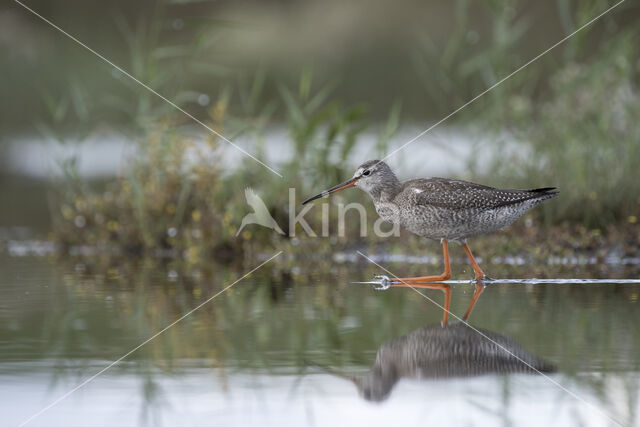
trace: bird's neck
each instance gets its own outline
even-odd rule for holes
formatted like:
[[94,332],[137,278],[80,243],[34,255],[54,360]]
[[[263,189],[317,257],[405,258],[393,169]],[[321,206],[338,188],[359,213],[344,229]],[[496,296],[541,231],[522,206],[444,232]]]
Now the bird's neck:
[[368,191],[374,202],[388,202],[392,201],[401,190],[402,185],[398,179],[397,179],[394,174],[393,179],[389,179],[383,183],[379,184],[372,188]]

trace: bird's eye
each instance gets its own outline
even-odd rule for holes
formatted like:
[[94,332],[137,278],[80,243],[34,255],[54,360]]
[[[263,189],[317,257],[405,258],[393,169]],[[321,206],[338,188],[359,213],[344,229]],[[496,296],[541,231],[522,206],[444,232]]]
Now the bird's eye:
[[369,176],[371,172],[369,171],[371,170],[366,170],[362,172],[362,175],[367,176]]

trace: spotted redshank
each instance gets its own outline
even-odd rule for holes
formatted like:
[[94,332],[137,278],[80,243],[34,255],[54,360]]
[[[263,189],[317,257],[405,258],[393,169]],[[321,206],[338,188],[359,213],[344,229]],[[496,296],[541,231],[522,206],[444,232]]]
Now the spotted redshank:
[[304,201],[304,204],[343,189],[357,187],[368,193],[372,199],[379,216],[386,221],[399,226],[417,235],[440,241],[443,247],[444,265],[444,273],[437,275],[389,279],[385,276],[375,276],[384,289],[399,284],[448,280],[451,276],[448,241],[453,241],[461,243],[474,271],[476,281],[483,281],[486,276],[478,264],[467,244],[467,238],[496,231],[509,225],[533,207],[557,194],[554,187],[539,188],[530,190],[498,189],[466,181],[442,178],[414,179],[401,182],[385,162],[377,160],[370,160],[359,166],[352,178]]
[[414,287],[439,289],[445,292],[442,323],[429,325],[415,330],[403,336],[389,340],[378,349],[374,365],[365,375],[360,376],[346,375],[330,367],[316,363],[311,364],[324,370],[330,374],[353,382],[357,387],[361,396],[368,401],[380,402],[386,400],[399,380],[406,378],[425,380],[477,376],[487,374],[532,373],[550,373],[556,370],[554,366],[528,352],[509,337],[498,333],[468,325],[466,321],[478,298],[472,298],[462,322],[447,323],[450,301],[451,286],[444,283],[415,284]]
[[386,400],[399,380],[406,378],[422,381],[436,379],[470,377],[489,374],[550,373],[556,370],[553,365],[530,353],[509,337],[489,330],[472,327],[465,323],[461,322],[443,327],[439,324],[429,325],[387,342],[378,349],[374,365],[365,375],[359,377],[341,376],[354,382],[363,398],[369,401],[380,402]]

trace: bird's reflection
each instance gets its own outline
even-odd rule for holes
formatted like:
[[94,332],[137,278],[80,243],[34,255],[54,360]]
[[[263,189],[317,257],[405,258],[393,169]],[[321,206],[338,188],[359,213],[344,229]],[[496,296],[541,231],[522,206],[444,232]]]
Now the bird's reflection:
[[484,289],[484,285],[477,285],[472,299],[463,318],[464,322],[448,323],[449,306],[451,287],[443,282],[425,285],[411,285],[415,288],[441,289],[445,295],[444,311],[442,324],[428,325],[385,343],[379,348],[374,365],[366,375],[359,377],[349,377],[356,385],[362,397],[370,401],[382,401],[388,398],[395,384],[402,378],[425,379],[434,379],[456,377],[465,377],[489,374],[549,372],[553,371],[554,367],[529,353],[507,336],[486,330],[470,326],[466,321]]

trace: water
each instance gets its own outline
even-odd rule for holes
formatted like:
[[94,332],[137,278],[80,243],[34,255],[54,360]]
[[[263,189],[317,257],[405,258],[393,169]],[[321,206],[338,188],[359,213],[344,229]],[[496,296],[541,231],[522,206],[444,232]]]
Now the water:
[[[38,137],[14,139],[8,146],[6,154],[7,172],[18,174],[37,179],[44,179],[61,174],[60,164],[71,158],[75,158],[78,173],[85,178],[101,178],[115,176],[127,167],[127,159],[135,149],[135,142],[119,134],[102,133],[81,141],[72,140],[63,146],[54,140]],[[387,161],[404,179],[405,171],[410,171],[413,175],[405,177],[465,174],[472,160],[478,164],[481,173],[497,149],[488,143],[496,136],[477,133],[477,129],[471,129],[460,126],[448,127],[442,125],[411,145],[411,156],[401,150]],[[264,148],[263,161],[276,168],[291,160],[294,155],[286,127],[275,126],[266,130],[262,137]],[[367,132],[362,134],[359,142],[349,156],[348,161],[354,168],[365,160],[376,156],[371,147],[376,146],[378,133]],[[425,129],[429,124],[420,123],[416,125],[402,127],[389,144],[388,151],[392,153]],[[247,157],[242,152],[223,144],[225,165],[238,168]],[[507,155],[512,149],[522,153],[526,148],[511,135],[500,135],[506,141],[505,146],[498,148]],[[233,142],[250,151],[254,141],[249,137],[241,135]],[[201,127],[187,128],[196,141],[202,141]],[[201,149],[206,150],[206,144]]]
[[[456,322],[464,314],[474,292],[473,284],[452,281],[449,325],[442,327],[442,291],[419,289],[428,299],[411,290],[394,288],[383,292],[349,282],[368,280],[378,271],[375,267],[347,262],[323,273],[301,262],[295,274],[281,271],[276,260],[239,282],[105,371],[115,361],[241,277],[251,267],[231,269],[213,264],[208,271],[191,271],[185,266],[152,262],[136,265],[70,258],[61,263],[42,256],[11,257],[0,256],[0,407],[4,425],[16,425],[35,415],[29,425],[254,425],[541,425],[638,425],[640,364],[639,284],[603,280],[586,283],[548,280],[534,282],[500,281],[490,284],[480,296],[468,321],[472,329]],[[571,278],[575,267],[549,266],[545,277]],[[490,265],[491,277],[512,277],[513,267]],[[536,373],[510,358],[505,349],[547,374]],[[484,335],[502,346],[489,355],[481,349],[491,345]],[[624,272],[626,279],[640,278],[636,266]],[[407,269],[403,263],[386,264],[393,272]],[[519,277],[527,277],[527,265],[518,267]],[[404,341],[390,341],[410,333],[414,338]],[[441,359],[430,358],[435,350]]]

